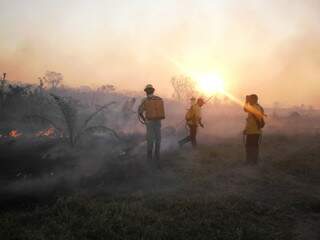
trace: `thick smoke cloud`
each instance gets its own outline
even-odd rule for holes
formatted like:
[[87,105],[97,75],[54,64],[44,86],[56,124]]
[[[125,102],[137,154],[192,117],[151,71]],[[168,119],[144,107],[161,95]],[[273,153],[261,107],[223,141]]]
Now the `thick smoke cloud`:
[[[1,8],[7,11],[2,16],[1,50],[0,67],[1,71],[6,71],[12,80],[35,82],[47,69],[62,72],[65,76],[65,84],[75,86],[83,85],[96,86],[109,82],[115,84],[121,89],[140,90],[142,85],[153,81],[162,95],[171,96],[170,78],[182,72],[169,59],[180,61],[188,67],[206,71],[214,69],[222,73],[227,83],[228,90],[239,97],[251,92],[256,92],[263,96],[263,101],[271,106],[276,100],[288,105],[309,104],[318,105],[317,93],[319,89],[318,69],[319,57],[317,45],[320,35],[318,14],[320,7],[318,1],[281,1],[226,1],[222,3],[218,1],[183,1],[152,3],[141,1],[122,3],[103,3],[99,1],[88,2],[82,1],[63,3],[58,1],[55,6],[48,2],[37,4],[33,1],[21,5],[18,1],[3,2]],[[302,90],[298,95],[292,85]],[[10,17],[10,12],[16,13],[15,18]],[[135,80],[135,87],[127,84]]]

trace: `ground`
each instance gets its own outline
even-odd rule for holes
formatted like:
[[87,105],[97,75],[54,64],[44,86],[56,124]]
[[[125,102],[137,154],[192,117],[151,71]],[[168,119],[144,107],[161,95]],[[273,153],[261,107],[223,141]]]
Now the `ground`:
[[143,155],[134,155],[122,158],[99,152],[95,157],[100,164],[92,165],[78,157],[87,154],[78,150],[58,150],[64,154],[50,158],[42,155],[58,143],[46,140],[32,145],[32,151],[22,143],[2,143],[0,149],[1,155],[6,157],[1,164],[2,185],[1,190],[0,239],[230,239],[309,239],[320,239],[320,137],[316,135],[299,135],[293,136],[274,134],[263,137],[261,161],[258,166],[248,166],[244,163],[242,138],[218,139],[213,138],[202,143],[195,152],[188,148],[166,150],[162,156],[161,169],[155,169],[145,161]]

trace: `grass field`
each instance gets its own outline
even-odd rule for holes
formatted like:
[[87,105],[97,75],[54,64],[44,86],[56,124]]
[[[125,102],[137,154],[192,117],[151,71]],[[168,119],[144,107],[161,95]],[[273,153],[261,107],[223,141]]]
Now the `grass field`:
[[[90,164],[82,166],[89,171],[79,172],[76,158],[70,153],[68,166],[63,160],[52,164],[51,169],[43,169],[37,171],[59,171],[56,165],[64,164],[62,169],[69,169],[62,173],[52,176],[34,172],[32,176],[1,181],[9,187],[2,189],[2,206],[0,216],[0,239],[255,239],[320,239],[320,164],[319,137],[304,135],[297,136],[269,135],[264,138],[260,165],[256,166],[245,166],[243,160],[243,147],[239,139],[228,139],[208,141],[195,152],[190,149],[166,151],[162,158],[161,170],[154,169],[145,162],[143,156],[133,156],[127,159],[120,159],[102,156],[99,166],[93,169]],[[1,147],[8,155],[8,148]]]

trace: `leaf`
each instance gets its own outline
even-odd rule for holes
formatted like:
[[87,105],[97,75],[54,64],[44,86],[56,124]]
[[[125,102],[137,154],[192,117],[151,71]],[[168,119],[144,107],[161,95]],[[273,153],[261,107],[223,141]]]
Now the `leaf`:
[[86,133],[99,132],[97,131],[104,132],[108,132],[112,133],[113,136],[117,138],[117,140],[122,141],[123,141],[116,131],[110,128],[103,126],[91,126],[93,127],[89,127],[85,129],[79,134],[78,138],[79,140],[81,136]]
[[84,129],[88,124],[97,114],[106,109],[110,106],[116,103],[114,100],[113,102],[111,102],[105,105],[100,107],[86,119],[81,129]]

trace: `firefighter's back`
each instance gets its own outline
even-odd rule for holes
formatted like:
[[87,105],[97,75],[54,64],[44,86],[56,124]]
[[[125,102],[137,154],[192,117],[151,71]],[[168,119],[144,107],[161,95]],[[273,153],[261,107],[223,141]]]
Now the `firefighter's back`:
[[155,120],[161,120],[165,119],[165,114],[164,103],[163,99],[158,96],[148,96],[144,101],[144,103],[143,103],[146,116],[146,119],[150,121]]

